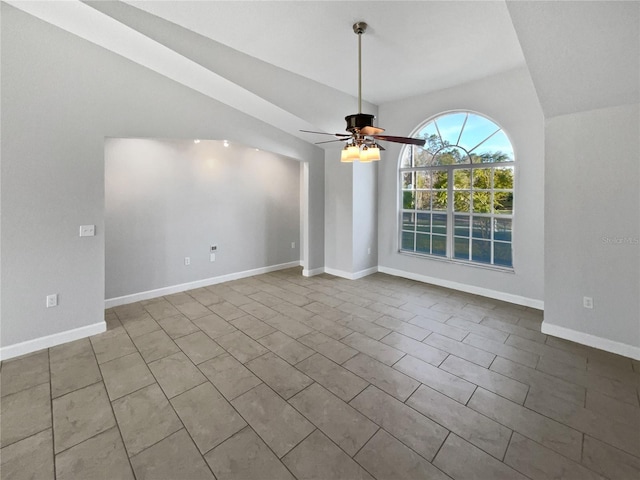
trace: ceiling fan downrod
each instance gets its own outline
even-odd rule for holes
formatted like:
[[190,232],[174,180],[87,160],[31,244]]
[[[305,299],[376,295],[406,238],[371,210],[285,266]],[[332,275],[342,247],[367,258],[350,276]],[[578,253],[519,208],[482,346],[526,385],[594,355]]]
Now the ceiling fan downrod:
[[364,22],[358,22],[353,25],[354,34],[355,32],[358,36],[358,113],[362,113],[362,53],[361,42],[362,36],[366,31],[368,25]]

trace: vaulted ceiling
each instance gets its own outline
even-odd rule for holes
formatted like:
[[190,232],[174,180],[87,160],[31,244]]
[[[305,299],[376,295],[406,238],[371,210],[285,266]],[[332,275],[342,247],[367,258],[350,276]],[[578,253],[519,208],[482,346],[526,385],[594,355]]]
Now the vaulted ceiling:
[[343,116],[357,112],[357,38],[351,27],[357,21],[366,21],[370,26],[363,38],[363,82],[364,112],[377,113],[377,105],[454,86],[527,65],[546,115],[555,115],[613,104],[639,102],[640,2],[514,2],[496,1],[245,1],[9,2],[14,6],[296,136],[315,142],[315,137],[299,133],[298,129],[320,129],[331,132],[344,130]]

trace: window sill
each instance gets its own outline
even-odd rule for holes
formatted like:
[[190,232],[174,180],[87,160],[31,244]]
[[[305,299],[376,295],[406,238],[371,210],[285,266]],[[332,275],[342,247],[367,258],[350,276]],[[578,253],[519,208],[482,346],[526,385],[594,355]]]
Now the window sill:
[[427,260],[431,260],[444,263],[453,264],[469,267],[476,268],[509,274],[515,274],[515,269],[512,267],[504,267],[493,265],[477,263],[462,260],[443,257],[432,255],[426,255],[403,250],[398,250],[399,254],[411,257]]

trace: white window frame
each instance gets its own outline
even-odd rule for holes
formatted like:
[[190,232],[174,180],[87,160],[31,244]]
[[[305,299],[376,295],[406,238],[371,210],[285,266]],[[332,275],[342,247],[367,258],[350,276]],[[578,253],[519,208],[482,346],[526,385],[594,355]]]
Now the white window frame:
[[[513,221],[516,208],[516,189],[517,167],[515,160],[502,162],[472,163],[464,163],[448,165],[437,165],[402,167],[402,160],[406,153],[406,149],[411,149],[411,156],[416,147],[407,145],[402,149],[398,162],[398,177],[397,181],[399,202],[398,215],[398,253],[403,255],[414,256],[448,262],[509,272],[514,272],[515,258]],[[474,213],[472,208],[473,200],[473,184],[469,186],[471,207],[469,212],[454,212],[454,172],[458,170],[493,169],[501,167],[512,167],[514,182],[512,190],[497,189],[493,187],[490,191],[493,205],[493,196],[495,192],[508,191],[513,193],[513,201],[512,210],[510,214],[492,212],[488,213]],[[403,186],[404,174],[410,172],[430,171],[432,170],[447,171],[447,209],[439,211],[417,209],[417,196],[413,209],[404,209],[404,191]],[[456,237],[455,232],[454,218],[456,214],[467,216],[469,220],[469,241],[473,243],[473,217],[491,218],[491,234],[490,239],[482,239],[490,242],[490,263],[476,261],[472,260],[472,245],[469,249],[469,255],[467,259],[455,258],[455,239],[461,237]],[[436,254],[416,251],[416,236],[419,232],[417,217],[418,213],[435,214],[446,214],[446,250],[444,256]],[[413,229],[414,241],[414,250],[406,250],[402,248],[402,241],[403,233],[411,233],[403,228],[403,213],[415,213],[415,221]],[[494,264],[494,243],[511,243],[511,266]],[[511,238],[509,242],[494,239],[494,221],[501,219],[511,219]],[[438,119],[450,114],[458,114],[463,113],[477,115],[490,121],[507,136],[505,130],[494,121],[484,115],[470,111],[452,111],[440,114],[428,120],[415,130],[414,135]],[[449,145],[467,151],[464,147],[457,144],[462,136],[461,132],[455,145]],[[413,191],[418,192],[414,185]]]

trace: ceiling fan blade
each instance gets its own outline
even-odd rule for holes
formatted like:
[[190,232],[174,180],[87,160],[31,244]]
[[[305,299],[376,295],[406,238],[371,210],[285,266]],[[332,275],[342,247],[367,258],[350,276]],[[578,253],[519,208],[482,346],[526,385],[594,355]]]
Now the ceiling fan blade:
[[399,143],[410,144],[422,146],[426,145],[424,139],[404,137],[383,135],[372,135],[373,138],[377,140],[387,141]]
[[333,134],[324,132],[311,131],[305,130],[300,130],[300,132],[310,133],[315,134],[329,135],[334,136],[349,137],[352,135],[350,134],[337,133]]
[[359,131],[360,134],[365,135],[376,135],[381,133],[385,131],[385,129],[377,127],[371,126],[364,126],[366,127],[362,127]]
[[345,138],[343,139],[339,139],[324,141],[319,142],[315,142],[313,143],[317,145],[319,144],[323,144],[335,142],[342,142],[350,140],[350,138]]

